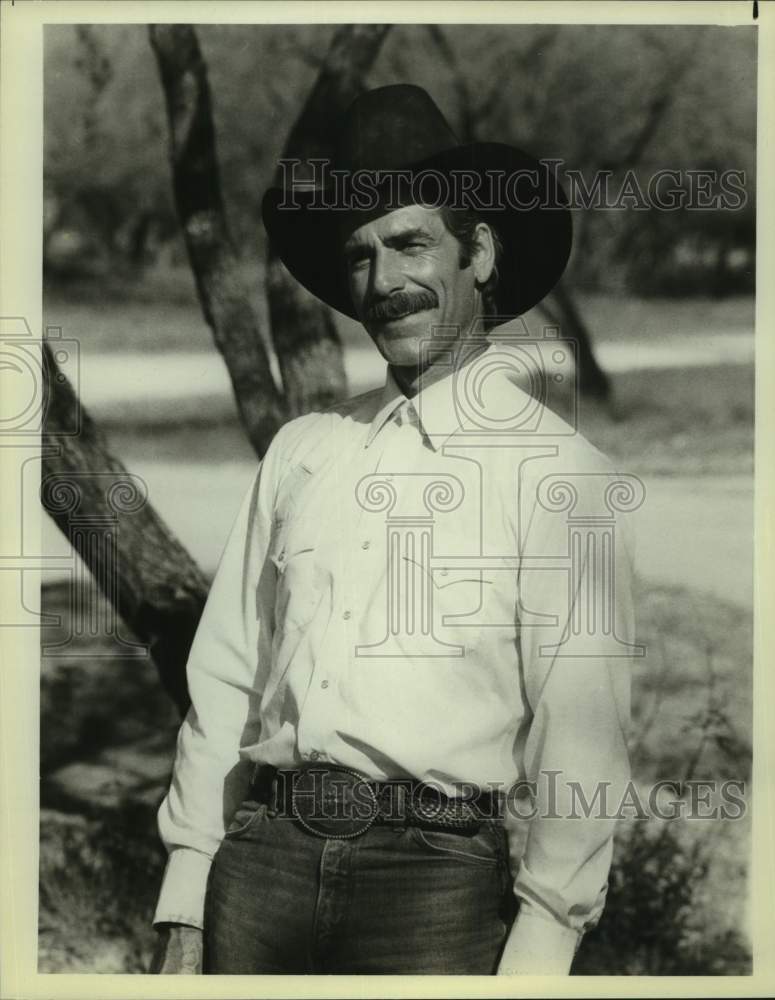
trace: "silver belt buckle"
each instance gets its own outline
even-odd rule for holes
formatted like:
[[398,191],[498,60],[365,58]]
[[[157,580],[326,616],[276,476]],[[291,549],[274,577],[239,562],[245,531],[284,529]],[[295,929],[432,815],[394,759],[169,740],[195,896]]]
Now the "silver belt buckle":
[[366,777],[355,770],[347,767],[319,765],[300,769],[293,782],[292,797],[292,807],[294,816],[305,829],[315,835],[329,839],[350,839],[363,835],[379,816],[379,802]]

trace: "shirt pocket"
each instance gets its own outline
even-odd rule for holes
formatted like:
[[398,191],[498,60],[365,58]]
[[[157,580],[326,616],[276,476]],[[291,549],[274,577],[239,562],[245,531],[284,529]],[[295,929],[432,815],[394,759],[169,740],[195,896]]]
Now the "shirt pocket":
[[486,602],[490,596],[488,589],[493,587],[493,582],[483,570],[473,569],[449,568],[442,565],[433,570],[433,595],[436,621],[443,627],[472,626],[483,623]]
[[316,580],[317,525],[306,518],[276,519],[269,550],[269,557],[275,568],[277,576],[275,607],[275,626],[278,631],[286,633],[303,628],[309,624],[320,602],[321,592]]

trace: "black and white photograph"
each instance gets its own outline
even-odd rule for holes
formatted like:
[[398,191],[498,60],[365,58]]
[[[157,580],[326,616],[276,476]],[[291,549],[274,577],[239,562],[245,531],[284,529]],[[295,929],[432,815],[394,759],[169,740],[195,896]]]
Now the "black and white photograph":
[[[758,974],[753,815],[756,766],[754,658],[761,553],[755,534],[755,439],[761,415],[757,277],[757,80],[766,4],[718,4],[727,16],[652,24],[642,3],[613,4],[597,24],[552,18],[551,4],[502,4],[503,16],[471,23],[471,4],[379,10],[266,19],[259,3],[198,19],[178,5],[148,2],[42,24],[42,162],[29,179],[40,200],[38,313],[4,293],[2,367],[21,403],[1,423],[7,522],[0,629],[39,643],[39,667],[24,672],[37,700],[34,863],[36,973],[257,977],[254,995],[270,995],[282,976],[314,976],[677,977],[749,982]],[[26,13],[3,4],[4,27]]]

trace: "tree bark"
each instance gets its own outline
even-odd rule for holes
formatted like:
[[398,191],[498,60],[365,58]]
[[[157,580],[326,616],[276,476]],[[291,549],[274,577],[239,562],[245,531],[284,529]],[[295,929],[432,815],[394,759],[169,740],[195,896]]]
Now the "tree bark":
[[64,375],[59,370],[48,342],[42,342],[46,397],[46,417],[44,425],[41,500],[46,509],[91,572],[102,591],[140,642],[148,644],[165,689],[183,715],[189,705],[185,668],[189,649],[207,596],[208,584],[200,569],[149,504],[139,477],[130,474],[122,463],[110,453],[105,440]]
[[[270,246],[267,267],[267,293],[273,341],[283,382],[289,415],[295,415],[317,409],[323,409],[346,396],[347,388],[341,346],[331,311],[311,295],[290,276]],[[342,25],[335,33],[315,84],[289,135],[282,158],[305,161],[315,158],[331,158],[331,140],[337,120],[362,89],[363,79],[374,61],[390,26],[385,25]],[[282,179],[279,170],[274,181],[280,186]]]
[[579,392],[583,395],[606,402],[611,401],[611,384],[609,376],[605,373],[598,363],[592,348],[590,333],[572,294],[564,281],[560,281],[555,287],[548,297],[548,305],[542,307],[552,320],[559,324],[562,336],[575,341],[577,346],[576,365],[576,375]]
[[287,414],[283,399],[274,382],[256,314],[251,306],[249,290],[242,276],[238,255],[228,228],[222,196],[207,70],[193,26],[167,24],[149,26],[150,40],[157,59],[169,120],[174,198],[203,312],[229,372],[241,420],[256,453],[261,457]]

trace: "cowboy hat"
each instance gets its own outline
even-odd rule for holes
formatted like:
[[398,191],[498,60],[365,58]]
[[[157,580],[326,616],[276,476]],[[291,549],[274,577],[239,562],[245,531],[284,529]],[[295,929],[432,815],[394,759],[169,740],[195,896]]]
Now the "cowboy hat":
[[291,274],[315,296],[346,315],[357,319],[351,299],[341,246],[343,220],[349,220],[351,227],[410,202],[472,209],[497,231],[502,247],[495,298],[498,314],[493,326],[523,313],[538,303],[558,281],[567,263],[572,241],[571,217],[565,194],[547,164],[512,146],[491,142],[460,143],[431,97],[422,88],[404,84],[387,86],[362,93],[348,108],[333,144],[334,154],[329,164],[309,160],[317,172],[303,183],[294,172],[299,162],[290,162],[291,176],[283,186],[270,186],[263,199],[262,216],[272,246]]

